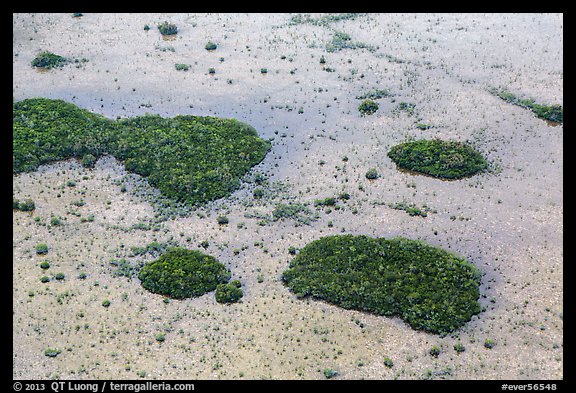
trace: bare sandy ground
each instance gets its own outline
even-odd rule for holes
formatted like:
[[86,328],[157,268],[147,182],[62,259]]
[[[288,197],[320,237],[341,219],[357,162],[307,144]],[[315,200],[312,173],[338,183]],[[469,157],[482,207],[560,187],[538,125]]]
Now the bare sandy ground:
[[[85,169],[73,160],[42,167],[37,172],[13,176],[14,197],[34,199],[37,208],[33,213],[13,212],[13,377],[20,379],[325,379],[322,370],[331,367],[341,379],[563,379],[563,126],[553,127],[521,108],[507,104],[486,91],[495,85],[544,103],[563,103],[563,16],[555,14],[369,14],[324,25],[289,24],[290,14],[85,14],[78,19],[69,14],[13,14],[13,96],[15,101],[31,97],[60,98],[112,118],[154,113],[163,115],[190,114],[235,118],[253,125],[263,138],[274,138],[272,151],[256,169],[268,176],[267,199],[254,202],[249,182],[231,196],[183,217],[155,223],[153,206],[135,190],[147,187],[112,157],[101,158],[94,169]],[[278,279],[291,258],[288,247],[298,248],[322,236],[339,233],[417,238],[461,254],[485,272],[481,286],[483,311],[454,335],[443,337],[415,331],[399,319],[346,310],[318,301],[297,299]],[[124,258],[134,262],[130,249],[157,241],[197,248],[204,239],[210,243],[207,252],[221,260],[244,285],[243,302],[226,306],[215,302],[213,292],[194,299],[165,303],[163,297],[145,292],[136,278],[114,277],[110,260]],[[385,154],[390,146],[408,139],[436,137],[471,142],[494,164],[490,172],[451,183],[398,171]],[[299,225],[293,220],[263,223],[253,213],[269,214],[277,201],[309,202],[348,191],[352,198],[339,209],[318,210],[318,219],[310,225]],[[88,61],[41,73],[30,66],[31,60],[42,50]],[[377,88],[389,90],[394,96],[379,99],[380,109],[372,116],[360,117],[356,96]],[[373,49],[324,50],[337,30]],[[404,200],[436,211],[422,219],[387,206]],[[166,19],[180,27],[176,37],[164,40],[155,26]],[[414,117],[393,111],[402,101],[416,104]],[[47,256],[36,256],[33,247],[42,241],[51,247]],[[65,279],[41,283],[40,276],[64,273]],[[374,166],[382,176],[370,182],[363,175]],[[231,219],[227,226],[219,226],[215,218],[224,213]],[[43,355],[47,347],[62,351],[56,358]],[[175,63],[191,64],[189,72],[175,71]],[[437,359],[427,353],[434,344],[442,349]],[[459,355],[452,347],[460,341],[467,349]],[[219,45],[214,52],[203,48],[209,40]],[[52,216],[61,216],[61,226],[50,225]],[[415,123],[429,123],[434,127],[420,131]],[[38,265],[46,259],[52,266],[44,272]],[[486,338],[496,342],[492,350],[484,347]],[[394,361],[392,369],[383,365],[386,356]]]

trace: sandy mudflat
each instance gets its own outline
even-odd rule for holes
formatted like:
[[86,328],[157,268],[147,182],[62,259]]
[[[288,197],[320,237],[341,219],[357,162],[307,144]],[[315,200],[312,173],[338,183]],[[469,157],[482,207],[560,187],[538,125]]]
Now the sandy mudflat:
[[[112,157],[101,158],[94,169],[85,169],[73,160],[42,167],[36,172],[13,176],[14,197],[34,199],[37,208],[33,213],[13,212],[13,377],[20,379],[324,379],[323,369],[332,368],[340,379],[563,379],[563,126],[551,126],[520,107],[508,104],[488,92],[488,87],[499,86],[546,104],[563,103],[563,15],[554,14],[485,15],[469,14],[370,14],[324,24],[290,24],[290,14],[86,14],[76,19],[70,14],[13,14],[13,100],[35,97],[61,98],[113,119],[151,113],[169,116],[188,114],[234,118],[253,125],[263,138],[274,138],[272,150],[254,170],[268,176],[267,197],[257,202],[251,197],[254,184],[246,183],[229,198],[211,204],[187,216],[156,222],[154,208],[142,194],[147,184],[129,173]],[[419,239],[459,253],[483,271],[481,304],[485,310],[453,335],[443,337],[416,331],[397,318],[384,318],[315,301],[297,299],[278,279],[291,258],[288,247],[300,248],[318,237],[340,233]],[[137,278],[115,277],[110,260],[124,258],[135,263],[130,250],[158,240],[195,248],[208,239],[207,252],[221,260],[243,284],[243,302],[227,306],[216,303],[213,292],[198,298],[167,302],[141,288]],[[492,163],[492,171],[462,180],[448,182],[398,171],[386,154],[389,147],[410,138],[435,138],[469,141]],[[352,197],[338,209],[318,210],[318,219],[310,225],[299,225],[293,220],[263,223],[254,215],[270,213],[278,201],[308,203],[347,191]],[[31,68],[31,60],[42,50],[87,61],[44,72]],[[389,90],[393,96],[379,99],[380,108],[374,115],[360,117],[357,96],[376,88]],[[335,32],[345,32],[368,48],[325,51]],[[404,200],[436,211],[416,218],[387,205]],[[155,24],[166,20],[176,24],[180,32],[172,39],[163,39]],[[399,102],[415,103],[414,116],[394,112]],[[35,255],[34,246],[42,241],[51,247],[47,256]],[[41,283],[39,278],[64,272],[65,279]],[[369,182],[363,175],[374,166],[381,178]],[[215,218],[223,213],[229,217],[229,225],[219,227]],[[62,351],[56,358],[43,355],[46,347]],[[427,353],[434,344],[442,349],[437,359]],[[175,63],[191,64],[190,71],[176,71]],[[467,349],[459,355],[452,347],[460,341]],[[219,45],[213,52],[203,48],[209,40]],[[50,225],[51,216],[61,216],[61,226]],[[38,265],[46,259],[52,266],[44,272]],[[497,343],[491,350],[484,347],[486,338]],[[433,128],[418,130],[416,123],[431,124]],[[394,360],[393,368],[384,366],[384,357]]]

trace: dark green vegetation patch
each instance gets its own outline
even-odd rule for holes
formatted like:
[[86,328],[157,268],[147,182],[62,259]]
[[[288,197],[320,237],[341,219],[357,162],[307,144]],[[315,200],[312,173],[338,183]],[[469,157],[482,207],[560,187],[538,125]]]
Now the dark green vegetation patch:
[[531,98],[519,98],[514,94],[506,90],[494,88],[491,88],[490,92],[507,102],[530,110],[539,118],[557,123],[563,123],[563,108],[560,104],[547,105],[543,105],[535,103],[535,100]]
[[392,147],[388,152],[388,156],[401,168],[444,179],[458,179],[471,176],[488,168],[488,164],[481,154],[468,145],[457,141],[444,141],[437,139],[432,140],[419,140],[400,144]]
[[32,60],[31,65],[34,67],[39,67],[49,69],[62,66],[67,63],[67,59],[61,56],[48,51],[41,52]]
[[213,257],[196,250],[189,250],[182,248],[175,247],[169,249],[157,259],[144,265],[140,271],[138,276],[143,287],[151,292],[177,299],[181,299],[200,296],[216,289],[218,285],[227,283],[231,275],[224,265]]
[[439,334],[447,334],[459,328],[481,310],[479,302],[480,271],[466,260],[439,248],[417,241],[401,238],[388,239],[348,235],[336,235],[322,238],[307,244],[291,262],[289,268],[281,277],[288,287],[300,297],[310,296],[321,299],[345,308],[371,312],[387,316],[399,316],[413,328]]
[[80,108],[64,101],[41,98],[32,98],[13,103],[13,173],[32,171],[42,164],[74,157],[87,162],[105,154],[111,154],[123,162],[127,170],[146,177],[151,185],[158,188],[164,195],[191,205],[198,205],[227,196],[239,187],[241,177],[264,158],[270,147],[270,143],[258,137],[254,128],[234,119],[181,115],[171,118],[164,118],[158,115],[148,115],[114,121]]

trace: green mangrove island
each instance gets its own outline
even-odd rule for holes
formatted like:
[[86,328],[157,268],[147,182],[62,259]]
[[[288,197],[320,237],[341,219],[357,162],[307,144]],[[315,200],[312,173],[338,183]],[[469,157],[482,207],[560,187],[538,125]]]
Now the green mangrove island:
[[481,273],[476,267],[464,259],[442,249],[419,241],[402,238],[373,238],[363,235],[334,235],[321,238],[308,244],[291,260],[289,268],[282,274],[282,281],[299,297],[311,296],[345,308],[371,312],[379,315],[400,317],[413,328],[442,335],[447,334],[459,328],[482,310],[479,302]]
[[465,143],[454,141],[445,141],[438,139],[431,140],[419,140],[408,142],[393,146],[388,153],[388,157],[397,164],[398,167],[438,178],[452,180],[471,176],[487,169],[488,163],[481,154]]
[[263,159],[270,148],[270,142],[260,138],[253,127],[240,121],[207,116],[178,115],[172,118],[164,118],[158,115],[147,115],[124,119],[112,120],[64,101],[44,98],[32,98],[13,103],[13,173],[33,171],[43,164],[74,157],[80,159],[84,166],[93,166],[99,156],[109,154],[122,161],[127,170],[148,178],[149,183],[166,196],[190,205],[200,205],[229,195],[240,186],[240,178]]

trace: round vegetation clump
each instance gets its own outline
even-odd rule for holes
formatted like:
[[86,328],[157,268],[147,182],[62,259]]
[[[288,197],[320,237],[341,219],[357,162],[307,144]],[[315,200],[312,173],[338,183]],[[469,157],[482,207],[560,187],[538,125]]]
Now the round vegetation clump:
[[433,140],[419,140],[400,144],[392,147],[388,153],[388,157],[397,164],[399,168],[406,169],[434,177],[445,179],[459,179],[473,175],[487,169],[488,164],[481,154],[468,145],[457,141],[446,141],[435,139]]
[[218,303],[234,303],[239,301],[243,296],[243,292],[236,280],[230,283],[224,284],[220,284],[216,287],[215,298]]
[[322,238],[306,245],[290,263],[289,268],[282,275],[283,282],[299,297],[311,296],[345,308],[371,312],[379,315],[400,317],[413,328],[443,335],[447,334],[459,328],[481,310],[479,300],[480,271],[466,260],[444,250],[419,241],[402,238],[387,239],[348,235],[335,235]]
[[177,299],[181,299],[200,296],[216,289],[218,285],[228,283],[231,275],[224,265],[211,256],[196,250],[189,250],[182,248],[170,248],[157,259],[144,265],[140,271],[138,276],[143,287],[151,292]]
[[375,101],[367,99],[360,104],[358,108],[359,112],[363,115],[370,115],[374,113],[379,109],[379,105]]
[[173,35],[177,34],[178,30],[178,27],[174,24],[169,23],[168,21],[164,21],[163,23],[159,24],[158,23],[158,28],[161,34],[164,35]]
[[237,120],[205,116],[180,115],[172,118],[164,118],[158,115],[147,115],[117,120],[112,120],[85,110],[65,101],[42,98],[32,98],[13,103],[13,173],[33,171],[43,164],[74,157],[92,165],[101,155],[110,154],[122,161],[127,170],[145,177],[167,197],[192,205],[200,205],[229,195],[240,186],[240,179],[265,157],[271,146],[269,141],[261,139],[254,128]]
[[44,51],[39,53],[32,61],[31,64],[34,67],[39,67],[49,69],[63,66],[67,62],[66,58],[48,51]]

